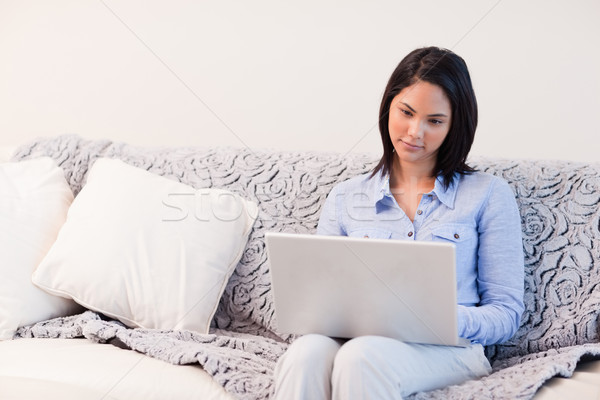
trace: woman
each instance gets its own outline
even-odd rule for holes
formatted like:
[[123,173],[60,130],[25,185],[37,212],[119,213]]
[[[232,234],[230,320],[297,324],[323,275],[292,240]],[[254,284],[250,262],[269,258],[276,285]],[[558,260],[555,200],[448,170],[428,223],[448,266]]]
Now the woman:
[[458,316],[459,335],[472,341],[468,348],[405,343],[389,338],[369,336],[342,341],[319,335],[306,335],[296,340],[278,363],[276,370],[276,397],[282,399],[398,399],[416,392],[432,390],[488,375],[491,369],[482,346],[507,341],[518,329],[523,306],[524,270],[520,218],[514,195],[506,182],[489,174],[477,172],[465,163],[472,144],[477,123],[477,105],[468,70],[463,59],[449,50],[430,47],[415,50],[402,60],[391,76],[382,99],[379,126],[384,150],[382,158],[372,173],[356,177],[336,186],[328,196],[319,221],[318,234],[413,240],[450,241],[456,245]]

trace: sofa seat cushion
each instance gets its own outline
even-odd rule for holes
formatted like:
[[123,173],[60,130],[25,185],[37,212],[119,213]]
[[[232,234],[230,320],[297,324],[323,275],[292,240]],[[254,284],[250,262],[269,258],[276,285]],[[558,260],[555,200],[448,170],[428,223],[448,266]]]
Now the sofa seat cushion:
[[106,394],[96,390],[90,389],[74,384],[67,384],[44,379],[0,376],[0,387],[2,388],[0,394],[5,398],[9,398],[12,400],[25,400],[43,398],[69,400],[104,398],[110,400],[115,399],[110,395],[103,397]]
[[567,399],[590,400],[597,400],[600,396],[600,360],[587,361],[580,362],[571,377],[567,378],[558,376],[551,379],[542,386],[536,394],[533,400],[560,400]]
[[178,399],[231,400],[231,396],[198,365],[173,365],[144,355],[134,351],[121,349],[109,344],[100,344],[84,339],[38,339],[32,338],[0,342],[0,360],[11,360],[0,364],[0,385],[2,398],[54,398],[50,394],[61,393],[61,398],[95,398],[141,400],[174,398]]

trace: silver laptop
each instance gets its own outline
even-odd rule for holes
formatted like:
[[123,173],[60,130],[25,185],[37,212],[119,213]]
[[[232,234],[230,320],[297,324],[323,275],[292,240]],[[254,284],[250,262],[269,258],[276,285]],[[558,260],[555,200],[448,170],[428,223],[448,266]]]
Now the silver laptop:
[[338,338],[351,338],[366,335],[386,336],[407,342],[459,346],[467,345],[469,341],[458,337],[457,327],[455,247],[449,243],[352,238],[348,237],[277,233],[266,232],[266,243],[271,273],[277,323],[279,332],[297,334],[317,333]]

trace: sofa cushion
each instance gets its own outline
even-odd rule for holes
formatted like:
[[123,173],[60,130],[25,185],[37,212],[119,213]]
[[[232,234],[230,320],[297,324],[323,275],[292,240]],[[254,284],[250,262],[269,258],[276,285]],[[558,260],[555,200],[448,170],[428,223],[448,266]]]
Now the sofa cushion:
[[0,359],[12,361],[0,363],[0,398],[17,400],[44,399],[78,400],[85,399],[130,400],[158,400],[167,399],[190,400],[233,400],[232,396],[228,394],[199,365],[173,365],[130,350],[124,350],[109,344],[102,344],[82,339],[41,339],[29,338],[0,343]]
[[69,315],[78,311],[79,307],[71,301],[45,293],[31,283],[31,275],[54,241],[60,228],[65,220],[68,208],[73,200],[73,195],[64,177],[63,172],[51,158],[44,157],[27,161],[0,164],[0,220],[2,228],[0,232],[0,253],[2,257],[0,264],[0,340],[11,339],[15,331],[19,327],[54,317]]
[[156,175],[114,159],[98,159],[87,174],[87,182],[73,203],[56,241],[33,275],[33,282],[50,293],[72,299],[85,307],[119,320],[128,326],[161,329],[184,329],[207,333],[219,300],[230,275],[240,259],[256,215],[256,205],[228,191],[216,189],[194,189],[189,186]]

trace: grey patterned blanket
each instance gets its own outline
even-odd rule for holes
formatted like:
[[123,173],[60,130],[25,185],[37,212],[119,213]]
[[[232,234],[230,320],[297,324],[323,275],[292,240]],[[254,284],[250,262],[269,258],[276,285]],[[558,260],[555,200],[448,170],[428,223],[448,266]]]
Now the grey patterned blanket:
[[[191,332],[130,329],[90,311],[77,316],[46,321],[19,330],[16,337],[83,337],[100,342],[119,342],[132,349],[174,364],[198,363],[236,399],[268,399],[273,396],[273,367],[293,337],[278,334],[270,290],[269,267],[264,246],[264,232],[268,230],[307,233],[314,232],[322,202],[334,184],[373,168],[376,157],[362,154],[332,154],[305,152],[256,151],[247,149],[144,148],[103,140],[91,141],[75,136],[62,137],[39,140],[20,148],[13,158],[17,160],[47,155],[57,160],[76,195],[84,184],[88,166],[99,157],[119,158],[128,163],[198,188],[211,187],[226,188],[258,203],[259,215],[242,258],[228,284],[213,320],[211,334],[203,335]],[[473,160],[474,167],[503,177],[513,188],[521,210],[526,268],[526,309],[520,330],[510,342],[486,348],[495,372],[486,378],[435,391],[413,395],[413,399],[529,399],[544,382],[555,375],[570,376],[580,358],[600,356],[598,324],[600,269],[595,267],[600,255],[597,244],[600,237],[600,166],[554,161],[479,160]]]

